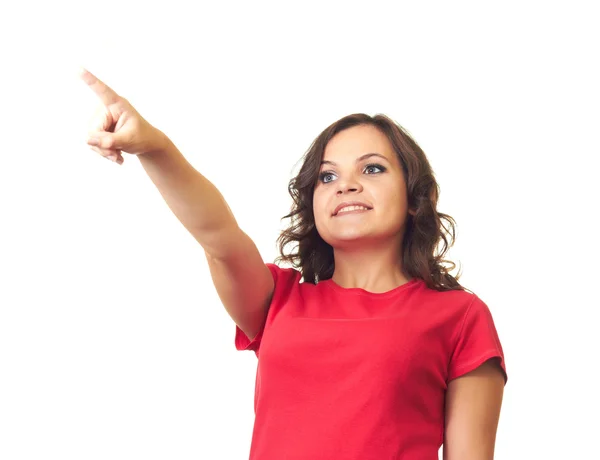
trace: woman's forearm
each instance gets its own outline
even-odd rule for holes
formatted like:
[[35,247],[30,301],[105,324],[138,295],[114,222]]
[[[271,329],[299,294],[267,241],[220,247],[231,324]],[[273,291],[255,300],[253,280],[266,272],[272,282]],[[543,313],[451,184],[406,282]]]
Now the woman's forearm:
[[237,223],[229,207],[224,198],[216,187],[190,164],[169,138],[163,134],[164,141],[160,150],[137,155],[144,169],[163,197],[170,209],[185,227],[203,247],[207,252],[215,256],[222,254],[225,248],[220,246],[226,245],[226,238],[218,238],[231,234],[231,230],[237,229]]

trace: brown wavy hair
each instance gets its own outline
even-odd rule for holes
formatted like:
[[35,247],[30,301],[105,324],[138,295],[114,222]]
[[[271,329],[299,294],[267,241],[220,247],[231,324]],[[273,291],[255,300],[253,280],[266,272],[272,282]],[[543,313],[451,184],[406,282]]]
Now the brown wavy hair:
[[[277,240],[280,254],[274,262],[287,262],[302,273],[304,281],[314,284],[332,277],[334,270],[333,248],[321,238],[316,228],[313,210],[313,195],[325,149],[328,143],[337,133],[352,127],[362,125],[372,125],[379,129],[390,141],[402,167],[407,187],[408,207],[416,211],[414,216],[408,213],[400,257],[404,271],[410,276],[422,279],[429,288],[441,291],[466,289],[458,283],[460,272],[455,277],[448,273],[456,268],[454,262],[442,258],[455,242],[455,222],[452,217],[436,210],[440,190],[426,155],[416,142],[402,126],[384,114],[377,114],[373,117],[363,113],[357,113],[343,117],[326,128],[313,142],[301,160],[302,164],[300,171],[289,183],[288,190],[293,200],[292,211],[281,219],[290,219],[290,226],[282,231]],[[286,246],[293,245],[290,252],[286,252]]]

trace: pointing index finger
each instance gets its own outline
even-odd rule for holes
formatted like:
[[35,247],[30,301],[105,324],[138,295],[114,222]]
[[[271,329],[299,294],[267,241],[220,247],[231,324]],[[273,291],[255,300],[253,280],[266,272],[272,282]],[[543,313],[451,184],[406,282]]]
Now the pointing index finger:
[[104,83],[96,77],[90,72],[83,68],[81,68],[80,75],[83,80],[94,92],[100,99],[104,105],[109,105],[117,102],[121,99],[118,94]]

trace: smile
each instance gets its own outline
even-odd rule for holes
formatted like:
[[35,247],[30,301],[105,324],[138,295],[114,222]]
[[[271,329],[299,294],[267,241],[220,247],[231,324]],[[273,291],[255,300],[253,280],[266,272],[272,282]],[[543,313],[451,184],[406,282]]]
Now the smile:
[[350,214],[363,213],[368,211],[371,210],[363,206],[348,206],[339,210],[337,214],[334,215],[337,216],[345,214]]

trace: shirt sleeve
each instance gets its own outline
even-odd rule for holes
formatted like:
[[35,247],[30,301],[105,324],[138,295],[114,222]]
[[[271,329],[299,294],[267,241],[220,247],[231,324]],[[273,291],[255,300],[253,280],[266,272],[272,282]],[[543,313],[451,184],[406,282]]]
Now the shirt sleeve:
[[290,268],[283,268],[271,263],[266,263],[273,277],[274,283],[274,293],[268,310],[266,322],[255,338],[251,340],[236,324],[235,327],[235,338],[234,340],[236,349],[240,351],[247,350],[255,351],[256,356],[258,356],[263,335],[270,322],[271,317],[274,315],[276,309],[281,307],[289,296],[293,285],[298,282],[300,274],[297,270]]
[[487,305],[475,295],[466,313],[458,334],[454,351],[450,361],[448,377],[448,381],[461,376],[477,368],[489,359],[498,358],[506,383],[507,377],[504,354],[494,322],[492,315]]

